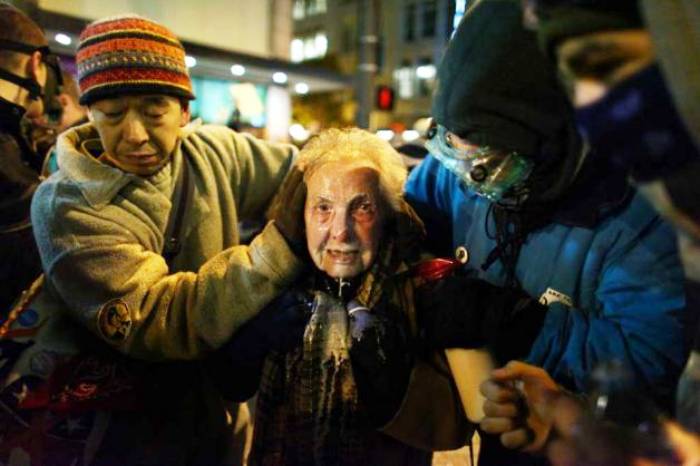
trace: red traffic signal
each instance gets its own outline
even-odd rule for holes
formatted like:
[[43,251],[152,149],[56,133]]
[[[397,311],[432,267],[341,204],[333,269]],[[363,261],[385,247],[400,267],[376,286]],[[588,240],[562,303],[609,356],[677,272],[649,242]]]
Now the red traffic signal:
[[379,110],[391,111],[394,107],[394,92],[392,88],[388,86],[382,85],[377,87],[376,100],[376,105]]

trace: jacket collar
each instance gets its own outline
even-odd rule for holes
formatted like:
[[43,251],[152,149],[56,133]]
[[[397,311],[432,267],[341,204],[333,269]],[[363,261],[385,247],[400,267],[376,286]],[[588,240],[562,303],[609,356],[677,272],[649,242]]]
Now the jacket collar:
[[635,191],[630,185],[625,172],[593,153],[586,160],[570,189],[566,193],[558,204],[552,220],[556,223],[576,227],[593,228],[619,209],[628,205]]
[[133,180],[135,176],[100,162],[97,158],[103,151],[97,131],[92,124],[88,123],[68,131],[59,136],[57,143],[57,159],[61,172],[73,181],[92,208],[100,209],[109,203],[118,192],[126,185]]
[[[62,173],[73,181],[92,208],[100,209],[109,204],[122,188],[132,182],[142,182],[144,177],[128,173],[99,161],[97,157],[104,151],[96,129],[91,122],[64,132],[58,139],[56,148],[58,165]],[[180,129],[180,136],[171,159],[180,158],[182,149],[182,140],[201,126],[201,121],[197,120]],[[158,172],[150,177],[156,177],[164,170],[170,169],[172,163],[168,163]]]

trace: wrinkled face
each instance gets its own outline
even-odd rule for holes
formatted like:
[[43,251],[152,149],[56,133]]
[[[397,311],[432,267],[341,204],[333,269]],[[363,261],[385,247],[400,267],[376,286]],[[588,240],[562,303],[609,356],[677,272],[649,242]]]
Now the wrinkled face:
[[375,169],[365,166],[348,166],[342,163],[332,162],[321,166],[307,181],[307,196],[304,214],[308,250],[317,268],[334,278],[352,278],[367,270],[372,264],[376,257],[385,218],[385,207],[380,194],[378,173]]
[[167,163],[174,150],[179,134],[179,129],[189,121],[189,112],[183,109],[178,98],[162,95],[146,95],[144,96],[127,96],[119,98],[99,100],[90,106],[90,112],[105,151],[104,157],[107,162],[126,172],[144,176],[152,175]]

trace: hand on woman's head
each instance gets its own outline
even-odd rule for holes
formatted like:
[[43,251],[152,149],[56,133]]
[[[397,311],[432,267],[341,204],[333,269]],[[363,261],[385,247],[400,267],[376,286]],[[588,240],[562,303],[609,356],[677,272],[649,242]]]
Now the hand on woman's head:
[[297,166],[293,166],[281,186],[268,212],[268,218],[273,221],[280,232],[285,238],[292,249],[298,254],[303,253],[305,240],[304,227],[304,207],[306,199],[307,190],[303,172]]

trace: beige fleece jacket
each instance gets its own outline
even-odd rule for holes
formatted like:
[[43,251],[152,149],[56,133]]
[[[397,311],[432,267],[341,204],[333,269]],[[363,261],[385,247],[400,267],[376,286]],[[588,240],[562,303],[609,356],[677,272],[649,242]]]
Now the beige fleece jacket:
[[[239,246],[238,221],[247,218],[260,218],[290,166],[294,151],[293,146],[272,144],[220,127],[191,125],[185,128],[170,162],[150,178],[131,175],[100,162],[86,149],[100,143],[96,131],[90,123],[61,135],[57,147],[59,170],[38,188],[32,204],[32,220],[47,280],[47,298],[94,334],[125,354],[146,360],[194,359],[226,342],[240,325],[253,316],[296,278],[302,266],[271,222],[249,246]],[[185,211],[181,250],[170,269],[161,255],[165,230],[172,204],[174,185],[186,158],[189,162],[195,190]]]

